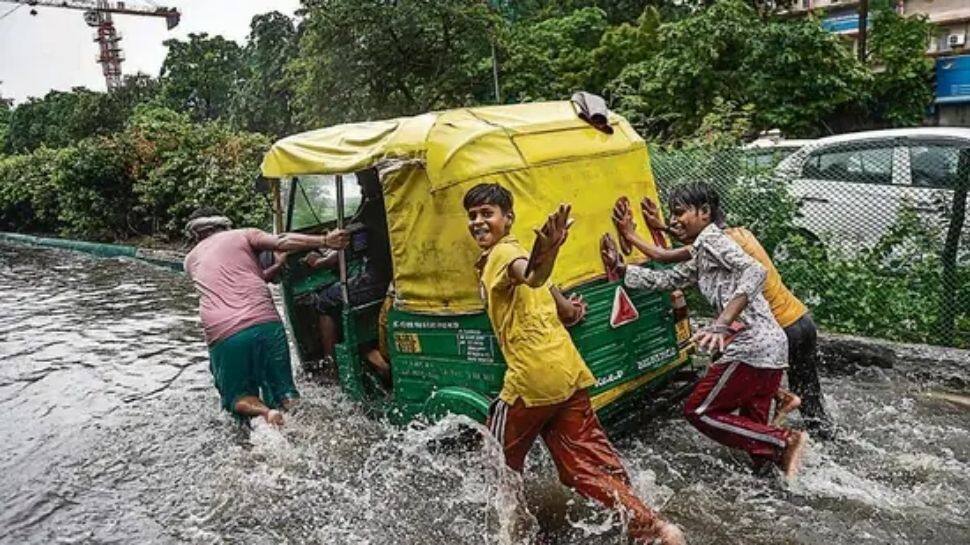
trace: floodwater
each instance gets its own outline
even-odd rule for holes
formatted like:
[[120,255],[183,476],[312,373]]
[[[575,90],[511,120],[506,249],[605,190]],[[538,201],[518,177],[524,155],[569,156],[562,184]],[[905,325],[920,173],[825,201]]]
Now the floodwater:
[[[210,379],[191,286],[180,275],[145,264],[0,244],[0,543],[238,543],[483,544],[487,543],[624,544],[619,522],[558,485],[553,466],[541,446],[531,452],[524,485],[499,462],[492,442],[470,449],[437,449],[435,439],[452,435],[463,421],[454,417],[434,426],[396,428],[367,417],[332,385],[317,385],[297,377],[306,401],[282,433],[260,426],[246,434],[220,411]],[[792,485],[750,475],[742,458],[700,436],[673,412],[616,443],[640,493],[686,530],[691,544],[970,544],[970,411],[926,394],[942,385],[913,382],[890,371],[866,369],[849,376],[823,378],[827,400],[842,428],[838,441],[813,444],[800,479]]]

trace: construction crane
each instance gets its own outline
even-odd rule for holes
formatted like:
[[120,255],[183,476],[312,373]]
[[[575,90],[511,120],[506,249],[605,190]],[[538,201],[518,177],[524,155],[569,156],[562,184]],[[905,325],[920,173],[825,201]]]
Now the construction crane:
[[84,12],[84,20],[90,26],[96,28],[95,42],[100,46],[97,61],[101,65],[108,92],[120,88],[122,81],[121,65],[124,59],[123,53],[120,45],[121,37],[117,32],[112,19],[112,14],[159,17],[165,19],[168,31],[179,24],[181,14],[177,9],[161,7],[143,2],[130,2],[106,0],[0,0],[0,2],[19,4],[31,7],[30,15],[37,15],[36,6],[80,10]]

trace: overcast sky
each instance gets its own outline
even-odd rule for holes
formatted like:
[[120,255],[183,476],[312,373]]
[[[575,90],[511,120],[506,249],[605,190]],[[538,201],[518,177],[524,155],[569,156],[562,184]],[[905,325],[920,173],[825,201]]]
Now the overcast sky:
[[[97,44],[92,41],[96,30],[85,24],[82,11],[54,8],[36,7],[38,15],[30,16],[30,7],[24,6],[0,20],[0,96],[20,102],[31,96],[42,96],[52,89],[67,90],[77,85],[103,91],[105,87],[100,65],[96,64]],[[299,7],[299,0],[155,0],[148,2],[140,0],[127,0],[127,5],[155,5],[178,8],[182,14],[180,25],[171,31],[166,30],[164,18],[114,15],[115,26],[123,38],[121,43],[125,58],[122,68],[124,74],[133,74],[140,71],[157,77],[167,50],[161,43],[168,38],[186,38],[189,33],[207,32],[211,35],[219,34],[243,44],[248,33],[250,20],[256,14],[277,10],[290,15]],[[12,3],[0,2],[0,17],[17,5]]]

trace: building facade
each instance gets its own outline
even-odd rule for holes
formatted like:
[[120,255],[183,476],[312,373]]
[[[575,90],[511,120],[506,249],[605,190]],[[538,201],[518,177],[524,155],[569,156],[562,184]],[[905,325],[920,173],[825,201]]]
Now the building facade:
[[[927,54],[935,59],[936,87],[932,121],[940,125],[953,126],[970,126],[970,0],[892,0],[892,4],[897,12],[903,15],[925,14],[937,29],[927,45]],[[852,39],[858,34],[859,0],[796,0],[790,12],[802,13],[812,10],[819,14],[823,28]],[[877,0],[871,0],[870,4],[875,4]]]

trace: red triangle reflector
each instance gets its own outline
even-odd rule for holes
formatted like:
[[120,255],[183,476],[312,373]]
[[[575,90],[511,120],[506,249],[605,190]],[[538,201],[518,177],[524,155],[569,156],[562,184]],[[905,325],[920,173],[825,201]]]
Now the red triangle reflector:
[[631,299],[622,286],[617,286],[614,298],[610,320],[611,327],[616,328],[635,321],[639,318],[639,314]]

